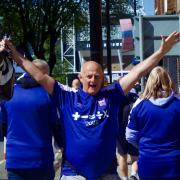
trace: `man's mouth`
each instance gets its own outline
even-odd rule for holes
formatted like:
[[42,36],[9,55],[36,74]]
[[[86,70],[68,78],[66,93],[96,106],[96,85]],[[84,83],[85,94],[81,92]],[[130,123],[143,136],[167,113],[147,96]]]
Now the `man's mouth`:
[[90,84],[92,85],[88,85],[92,88],[96,88],[96,85]]

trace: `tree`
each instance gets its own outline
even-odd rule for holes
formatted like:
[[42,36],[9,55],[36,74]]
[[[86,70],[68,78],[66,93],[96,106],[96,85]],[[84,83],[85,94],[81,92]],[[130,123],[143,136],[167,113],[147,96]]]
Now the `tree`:
[[[88,4],[89,0],[0,0],[0,13],[3,18],[3,32],[11,35],[13,39],[25,53],[26,57],[31,60],[33,59],[33,55],[38,58],[44,59],[48,60],[50,67],[51,73],[56,62],[56,55],[57,55],[55,47],[58,39],[65,37],[61,37],[61,29],[67,29],[74,24],[77,31],[78,30],[86,25],[87,25],[88,17]],[[111,13],[111,24],[119,24],[119,17],[129,17],[128,2],[127,0],[110,0],[111,6],[110,5]],[[102,0],[102,13],[105,5],[105,0]],[[105,24],[105,20],[101,22]]]
[[[49,42],[49,60],[48,62],[50,67],[51,73],[56,61],[56,56],[55,47],[57,39],[60,37],[61,31],[62,28],[67,27],[72,24],[73,21],[79,22],[79,24],[83,23],[85,15],[81,8],[81,4],[84,0],[25,0],[27,1],[21,0],[1,0],[0,5],[0,11],[4,19],[4,26],[5,26],[4,30],[13,36],[21,47],[23,48],[28,59],[33,60],[32,56],[33,52],[37,58],[45,59],[45,53],[44,44]],[[29,51],[32,49],[32,52]]]
[[[129,0],[109,0],[110,17],[111,21],[111,25],[115,25],[119,24],[119,19],[124,18],[131,18],[133,16],[133,12],[131,10],[131,4]],[[105,13],[106,7],[105,9],[106,5],[106,0],[102,0],[102,9],[103,9],[102,14],[102,18],[103,18],[102,20],[103,26],[106,22],[106,11]]]

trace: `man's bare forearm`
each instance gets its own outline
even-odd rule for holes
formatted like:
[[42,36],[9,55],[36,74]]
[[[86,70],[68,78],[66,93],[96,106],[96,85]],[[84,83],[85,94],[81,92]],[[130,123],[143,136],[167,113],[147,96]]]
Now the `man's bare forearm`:
[[127,94],[137,81],[143,76],[144,76],[150,72],[160,61],[164,56],[173,46],[175,44],[179,42],[179,38],[180,34],[179,32],[173,32],[165,39],[163,36],[160,48],[154,53],[149,57],[139,64],[134,67],[127,75],[119,80],[119,82],[125,94]]
[[16,63],[20,66],[27,72],[39,83],[39,81],[43,78],[44,74],[31,62],[23,57],[21,54],[14,50],[13,49],[12,56],[12,57]]
[[158,51],[157,51],[149,57],[137,65],[133,67],[133,68],[129,73],[129,74],[124,77],[121,80],[120,78],[120,83],[123,89],[125,94],[127,94],[133,87],[136,82],[142,77],[149,73],[153,67],[155,67],[160,61],[163,57],[164,54]]
[[163,54],[162,52],[158,50],[159,51],[157,51],[143,61],[137,65],[133,67],[132,71],[131,72],[131,73],[135,74],[133,73],[137,71],[138,77],[137,77],[138,79],[147,74],[151,71],[151,69],[155,67],[161,60],[164,56],[164,52]]
[[54,79],[46,74],[42,73],[32,62],[26,59],[19,53],[14,49],[16,48],[11,49],[12,51],[12,57],[17,64],[23,68],[26,72],[30,74],[33,78],[34,79],[47,90],[49,94],[52,94],[54,85]]

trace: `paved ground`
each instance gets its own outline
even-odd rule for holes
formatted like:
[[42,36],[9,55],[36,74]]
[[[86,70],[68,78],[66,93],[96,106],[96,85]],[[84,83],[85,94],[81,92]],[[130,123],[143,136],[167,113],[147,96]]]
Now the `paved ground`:
[[60,170],[59,168],[56,172],[55,179],[53,180],[59,180],[60,176]]
[[0,180],[7,180],[7,178],[5,169],[5,165],[4,156],[3,149],[4,145],[3,147],[3,143],[1,140],[0,145]]

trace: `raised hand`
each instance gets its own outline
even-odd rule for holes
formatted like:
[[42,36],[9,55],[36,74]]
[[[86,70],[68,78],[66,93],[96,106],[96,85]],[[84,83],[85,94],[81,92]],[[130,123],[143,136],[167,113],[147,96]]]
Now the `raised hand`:
[[168,37],[161,36],[162,39],[160,49],[159,47],[159,51],[163,53],[164,54],[166,54],[176,43],[180,42],[180,32],[175,32],[171,33]]
[[5,44],[4,40],[1,40],[0,43],[0,52],[4,51],[5,49]]

